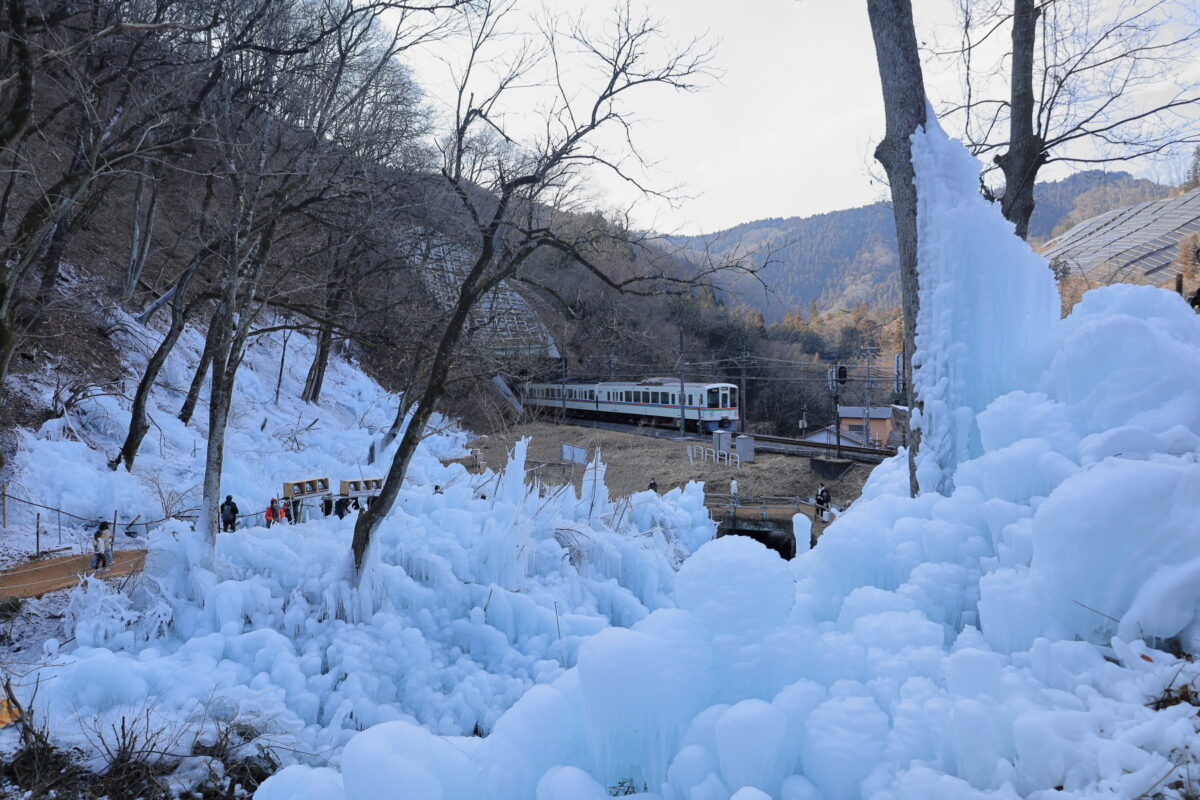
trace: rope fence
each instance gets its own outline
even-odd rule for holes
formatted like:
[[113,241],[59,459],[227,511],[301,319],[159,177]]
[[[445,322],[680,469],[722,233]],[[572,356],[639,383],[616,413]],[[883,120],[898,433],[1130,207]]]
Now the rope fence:
[[[156,519],[142,521],[140,513],[124,521],[120,520],[118,511],[114,510],[110,518],[97,515],[82,515],[17,496],[8,492],[8,483],[0,486],[0,528],[8,530],[10,521],[10,511],[17,517],[25,517],[20,521],[14,520],[14,524],[28,524],[32,522],[35,527],[35,555],[69,549],[76,545],[85,549],[92,547],[90,538],[81,537],[79,529],[97,528],[101,522],[109,522],[114,532],[114,550],[116,543],[115,532],[124,529],[127,538],[137,538],[139,531],[148,537],[152,529],[170,521],[194,522],[198,519],[197,508],[191,508]],[[236,529],[266,526],[265,508],[261,511],[254,511],[237,515]],[[296,522],[307,520],[311,508],[302,499],[281,503],[281,509],[289,502],[294,504],[292,514]],[[42,537],[51,521],[52,514],[57,532],[57,546],[51,549],[42,548]],[[68,523],[66,532],[74,541],[64,546],[64,520]],[[288,519],[274,524],[287,524]],[[15,504],[17,508],[10,509],[10,504]]]

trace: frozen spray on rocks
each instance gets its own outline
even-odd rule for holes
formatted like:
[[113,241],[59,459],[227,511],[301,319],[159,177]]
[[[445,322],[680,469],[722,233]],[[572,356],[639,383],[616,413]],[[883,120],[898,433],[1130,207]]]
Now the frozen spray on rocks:
[[922,798],[1136,797],[1187,775],[1184,753],[1200,747],[1192,706],[1151,709],[1146,702],[1169,685],[1193,682],[1198,668],[1151,648],[1145,639],[1176,637],[1190,650],[1200,649],[1200,535],[1200,323],[1179,297],[1145,286],[1116,286],[1094,290],[1062,321],[1050,272],[976,191],[978,163],[933,125],[913,137],[919,198],[921,302],[916,381],[925,402],[919,496],[911,499],[902,456],[878,467],[859,501],[829,527],[818,547],[787,564],[757,544],[733,536],[706,544],[684,563],[674,583],[675,608],[660,608],[626,629],[605,629],[580,646],[577,666],[522,695],[484,739],[448,737],[403,720],[370,728],[349,741],[339,771],[290,766],[263,785],[257,800],[356,800],[393,795],[450,800],[597,800],[623,790],[653,800],[894,800]]
[[[321,517],[295,526],[249,527],[219,537],[211,560],[203,537],[179,522],[152,530],[145,573],[121,593],[96,580],[76,590],[70,605],[72,644],[48,643],[52,662],[40,671],[35,710],[61,744],[93,752],[96,731],[150,713],[154,725],[209,739],[219,725],[237,723],[265,735],[284,762],[340,763],[342,746],[361,729],[402,720],[441,734],[489,733],[507,708],[532,687],[552,681],[574,664],[583,641],[609,625],[632,626],[657,608],[674,605],[675,566],[713,535],[699,485],[656,495],[647,491],[615,504],[607,494],[600,457],[588,468],[583,494],[527,480],[524,442],[515,448],[505,471],[475,475],[442,460],[465,454],[466,433],[439,417],[413,460],[395,508],[380,529],[359,591],[353,587],[350,556],[353,518]],[[278,405],[273,398],[282,341],[264,335],[250,350],[235,389],[224,490],[245,510],[261,509],[283,481],[301,476],[361,476],[361,457],[387,426],[397,401],[349,362],[332,361],[319,408],[297,400],[315,344],[294,333]],[[20,484],[39,487],[44,502],[100,516],[118,506],[125,515],[161,516],[160,487],[194,487],[203,473],[203,421],[185,427],[174,416],[177,396],[156,389],[148,409],[161,434],[146,441],[134,473],[108,471],[104,456],[121,442],[128,413],[117,397],[102,395],[82,401],[68,436],[61,418],[23,436],[14,464]],[[204,338],[189,329],[163,371],[168,384],[186,383]],[[140,341],[162,335],[127,318],[125,328]],[[131,361],[145,350],[128,343]]]

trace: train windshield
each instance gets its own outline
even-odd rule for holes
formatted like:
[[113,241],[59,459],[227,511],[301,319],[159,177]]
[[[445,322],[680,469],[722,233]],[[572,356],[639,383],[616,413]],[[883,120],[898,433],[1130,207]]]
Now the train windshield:
[[715,388],[709,388],[707,392],[707,408],[716,408],[720,407],[720,393],[719,389],[714,387]]
[[732,408],[738,408],[738,388],[732,388],[729,390],[730,396],[730,401],[729,406]]

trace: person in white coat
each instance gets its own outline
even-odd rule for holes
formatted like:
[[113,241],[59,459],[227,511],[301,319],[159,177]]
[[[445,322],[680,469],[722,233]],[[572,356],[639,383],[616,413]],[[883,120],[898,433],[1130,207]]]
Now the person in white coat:
[[730,491],[732,503],[735,506],[740,506],[740,502],[738,486],[736,479],[732,479],[730,485]]

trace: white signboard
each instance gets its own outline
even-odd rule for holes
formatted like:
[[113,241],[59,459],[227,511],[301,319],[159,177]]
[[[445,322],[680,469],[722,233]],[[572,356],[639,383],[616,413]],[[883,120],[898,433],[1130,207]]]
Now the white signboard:
[[587,449],[567,444],[561,444],[561,458],[563,462],[585,465],[589,462]]

